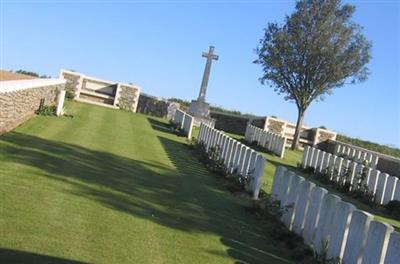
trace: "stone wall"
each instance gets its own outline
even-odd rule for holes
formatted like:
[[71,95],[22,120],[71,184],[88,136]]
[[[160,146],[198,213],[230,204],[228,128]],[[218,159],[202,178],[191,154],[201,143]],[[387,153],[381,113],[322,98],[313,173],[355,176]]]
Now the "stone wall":
[[149,115],[165,118],[171,119],[176,109],[179,109],[179,103],[176,103],[170,102],[166,100],[162,100],[155,97],[143,94],[141,94],[139,98],[137,109],[137,112]]
[[63,74],[63,78],[67,81],[65,85],[65,90],[73,94],[74,97],[78,96],[78,91],[80,75],[67,72],[64,72]]
[[246,130],[247,124],[249,122],[249,118],[242,117],[226,114],[215,112],[211,112],[210,114],[211,118],[215,119],[215,128],[226,132],[240,135],[244,135]]
[[[40,79],[36,79],[34,80],[7,81],[2,83],[2,87],[0,89],[0,134],[10,131],[29,119],[34,116],[36,110],[38,110],[42,100],[45,105],[55,105],[58,92],[59,91],[65,88],[64,81],[49,79],[44,80]],[[10,85],[14,86],[14,88],[8,89],[6,88]],[[30,83],[32,87],[28,87]]]
[[135,113],[138,105],[138,99],[137,101],[139,91],[138,90],[138,89],[133,87],[127,86],[121,84],[119,88],[119,93],[118,104],[121,109],[127,110]]

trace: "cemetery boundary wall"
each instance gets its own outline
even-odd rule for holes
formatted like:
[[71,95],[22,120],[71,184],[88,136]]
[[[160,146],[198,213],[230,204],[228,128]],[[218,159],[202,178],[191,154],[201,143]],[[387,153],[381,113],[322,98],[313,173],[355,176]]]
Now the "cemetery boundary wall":
[[180,104],[175,102],[173,102],[145,94],[141,93],[139,99],[137,108],[137,112],[144,114],[163,118],[167,118],[169,121],[174,116],[176,109],[180,109]]
[[[343,184],[346,182],[350,184],[350,191],[354,191],[363,186],[367,186],[370,193],[375,196],[375,203],[384,205],[393,200],[397,200],[400,201],[400,185],[398,177],[389,175],[389,174],[380,172],[380,171],[351,160],[325,152],[319,149],[307,146],[303,152],[302,163],[301,162],[303,168],[314,168],[316,173],[324,173],[328,175],[330,181],[334,184]],[[373,156],[368,156],[365,160],[373,159]],[[363,181],[361,181],[361,174],[365,175]]]
[[36,110],[38,110],[41,105],[54,105],[56,104],[58,92],[64,89],[65,85],[65,80],[57,79],[30,79],[26,80],[22,80],[4,81],[0,82],[0,134],[2,134],[12,130],[34,116]]
[[264,131],[264,130],[258,127],[249,124],[246,129],[245,138],[246,141],[250,143],[256,142],[258,146],[260,146],[277,155],[281,158],[285,157],[284,156],[286,144],[286,137],[283,137],[278,135],[271,132]]
[[400,247],[400,233],[395,231],[391,225],[373,220],[373,216],[367,212],[357,209],[353,204],[342,201],[340,197],[330,193],[325,189],[318,186],[280,165],[276,170],[273,183],[271,196],[272,200],[280,202],[280,206],[284,209],[281,219],[288,229],[303,237],[305,243],[313,248],[320,255],[325,251],[327,259],[339,259],[348,264],[359,263],[377,263],[390,264],[398,262]]
[[192,132],[194,124],[194,118],[190,115],[183,111],[179,109],[176,109],[174,116],[172,120],[173,123],[178,126],[181,131],[183,131],[183,132],[187,138],[191,139],[192,137]]
[[213,149],[216,149],[219,153],[219,158],[223,160],[225,165],[231,174],[232,173],[239,178],[239,175],[245,176],[249,180],[246,189],[251,192],[254,199],[257,199],[261,188],[263,174],[266,161],[264,157],[259,153],[239,142],[231,138],[221,131],[213,128],[201,122],[198,141],[204,145],[207,152],[209,152]]

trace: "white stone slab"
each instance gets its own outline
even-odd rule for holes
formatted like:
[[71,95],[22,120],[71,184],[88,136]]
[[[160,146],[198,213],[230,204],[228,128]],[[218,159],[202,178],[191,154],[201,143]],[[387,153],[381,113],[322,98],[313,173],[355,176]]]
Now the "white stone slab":
[[272,186],[271,197],[272,200],[277,200],[279,195],[280,187],[283,176],[286,172],[287,171],[286,167],[282,166],[277,166],[274,177]]
[[305,180],[301,184],[295,204],[294,218],[293,222],[293,226],[292,230],[299,235],[301,235],[303,230],[306,217],[308,210],[311,194],[316,185],[313,183],[309,181]]
[[369,190],[373,192],[374,196],[376,193],[377,186],[379,175],[380,175],[380,171],[378,170],[372,170],[368,184],[368,186]]
[[396,186],[396,187],[394,194],[394,198],[392,199],[399,201],[400,201],[400,183],[398,182]]
[[309,166],[315,169],[317,166],[318,160],[320,159],[319,157],[321,154],[321,152],[318,148],[315,152],[314,150],[314,154],[311,166]]
[[293,171],[287,170],[283,176],[281,184],[280,183],[279,194],[278,199],[280,202],[281,207],[284,207],[286,205],[286,201],[288,194],[289,193],[292,179],[295,175],[295,174]]
[[321,210],[322,203],[323,199],[327,194],[328,193],[326,189],[319,187],[315,187],[312,191],[311,193],[308,210],[306,216],[306,218],[304,224],[304,228],[302,233],[305,244],[310,245],[311,245],[314,237],[318,222],[319,222]]
[[305,179],[302,177],[295,174],[292,179],[289,193],[288,194],[286,201],[285,199],[286,209],[282,215],[282,219],[284,223],[289,230],[292,230],[293,221],[294,219],[294,215],[296,204],[296,200],[300,190],[301,184]]
[[353,211],[357,208],[352,204],[345,202],[341,201],[337,203],[336,211],[334,215],[333,221],[333,225],[328,230],[329,234],[328,241],[328,249],[327,253],[328,259],[334,259],[338,258],[342,260],[347,240],[349,229]]
[[384,262],[386,264],[399,263],[400,261],[400,233],[398,232],[392,232],[390,236],[390,237],[387,249],[386,256]]
[[321,172],[321,169],[324,158],[326,153],[324,151],[320,151],[318,157],[316,165],[316,167],[315,167],[317,172]]
[[336,182],[339,182],[340,180],[340,172],[341,174],[344,159],[341,157],[337,157],[335,164],[335,171],[334,173],[335,175],[333,180]]
[[373,215],[364,211],[356,209],[353,212],[350,224],[349,229],[347,240],[345,247],[343,258],[343,263],[351,263],[360,264],[365,247],[370,223],[373,219]]
[[258,198],[262,183],[262,179],[264,172],[265,162],[266,164],[265,158],[260,154],[258,154],[256,160],[255,167],[255,171],[250,183],[252,192],[253,192],[253,199],[258,199]]
[[329,153],[325,153],[324,157],[322,161],[322,163],[319,169],[320,172],[327,172],[327,169],[329,165],[330,157],[331,159],[331,154]]
[[395,176],[389,176],[387,180],[385,193],[384,196],[383,200],[383,204],[387,204],[390,201],[394,199],[394,195],[396,188],[396,187],[398,183],[398,178]]
[[386,190],[387,180],[389,177],[390,176],[386,173],[381,173],[378,178],[377,186],[376,191],[376,202],[379,204],[383,204],[383,200],[384,196]]
[[306,162],[308,158],[310,150],[310,147],[309,146],[305,146],[302,157],[302,163],[301,161],[302,168],[306,168]]
[[240,174],[245,175],[247,175],[248,169],[250,158],[251,150],[250,148],[246,146],[245,149],[245,150],[241,157],[240,162]]
[[384,261],[387,250],[390,234],[394,231],[393,227],[387,224],[381,222],[375,221],[371,221],[367,237],[367,240],[364,252],[362,258],[362,264],[372,264],[383,263]]
[[337,207],[337,203],[342,200],[339,196],[332,194],[326,194],[322,202],[322,205],[320,214],[320,218],[318,222],[313,242],[315,251],[320,254],[323,250],[323,246],[327,239],[328,239],[329,231],[333,224],[333,220]]
[[245,149],[246,151],[246,146],[243,145],[238,142],[237,152],[236,153],[233,168],[234,172],[235,170],[237,175],[238,174],[240,173],[241,165],[241,161],[244,157]]
[[59,116],[63,115],[63,111],[64,103],[66,92],[65,90],[61,90],[60,92],[59,90],[59,93],[57,97],[57,104],[56,111],[56,115]]

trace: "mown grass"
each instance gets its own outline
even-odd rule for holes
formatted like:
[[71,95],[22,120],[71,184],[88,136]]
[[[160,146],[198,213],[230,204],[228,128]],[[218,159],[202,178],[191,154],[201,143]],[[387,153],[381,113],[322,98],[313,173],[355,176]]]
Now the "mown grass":
[[216,178],[211,176],[191,153],[184,139],[171,134],[165,121],[141,115],[79,103],[69,102],[66,109],[74,118],[36,117],[15,130],[0,137],[0,191],[1,195],[0,230],[0,263],[7,263],[233,263],[288,263],[290,252],[269,236],[269,223],[256,218],[244,209],[251,203],[247,197],[231,195]]

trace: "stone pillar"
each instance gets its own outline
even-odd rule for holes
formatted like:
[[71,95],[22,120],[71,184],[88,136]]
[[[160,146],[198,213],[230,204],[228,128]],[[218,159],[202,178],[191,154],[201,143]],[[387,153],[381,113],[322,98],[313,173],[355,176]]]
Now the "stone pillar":
[[66,91],[64,90],[60,90],[57,98],[57,102],[56,115],[59,116],[60,116],[64,114],[63,112],[63,108],[65,99]]

